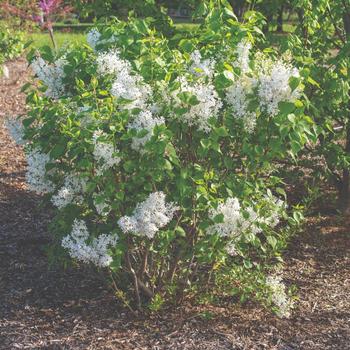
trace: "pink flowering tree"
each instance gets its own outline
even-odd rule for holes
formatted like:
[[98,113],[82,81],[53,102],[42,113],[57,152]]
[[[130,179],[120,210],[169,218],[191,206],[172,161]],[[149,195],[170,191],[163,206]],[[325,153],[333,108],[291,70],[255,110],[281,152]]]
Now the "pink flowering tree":
[[68,13],[72,11],[72,7],[64,5],[62,0],[40,0],[33,5],[35,6],[30,6],[27,9],[18,7],[7,2],[1,5],[2,9],[9,14],[17,16],[23,19],[31,21],[39,25],[41,29],[45,30],[46,29],[48,30],[52,43],[55,49],[57,48],[53,33],[53,24],[58,18],[62,18]]

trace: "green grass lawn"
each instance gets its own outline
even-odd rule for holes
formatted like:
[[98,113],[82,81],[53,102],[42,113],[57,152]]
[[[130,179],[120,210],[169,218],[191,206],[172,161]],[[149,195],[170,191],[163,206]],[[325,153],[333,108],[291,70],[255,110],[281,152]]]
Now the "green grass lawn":
[[[83,32],[69,32],[55,31],[54,35],[57,45],[59,48],[67,44],[74,43],[72,44],[86,43],[86,34]],[[27,33],[26,39],[32,41],[31,48],[38,48],[45,45],[48,45],[52,47],[52,43],[49,34],[46,32],[37,32],[33,33]],[[179,30],[189,31],[194,29],[199,25],[192,23],[177,23],[176,26]]]
[[[58,32],[57,32],[54,35],[58,47],[62,47],[66,44],[75,43],[86,43],[86,35],[83,33]],[[52,43],[49,34],[44,32],[40,32],[36,33],[27,33],[27,39],[32,41],[31,47],[36,48],[46,45],[52,46]]]
[[[86,43],[86,35],[84,31],[75,31],[67,32],[55,30],[55,39],[59,48],[67,44],[75,44]],[[29,33],[26,35],[28,40],[32,41],[31,47],[36,48],[46,45],[52,46],[51,40],[47,32],[36,32],[34,33]],[[284,33],[269,32],[267,35],[267,39],[270,43],[274,45],[278,45],[281,41],[281,40],[285,40],[285,34],[295,31],[295,24],[284,22],[283,29]],[[198,24],[190,22],[180,22],[175,24],[177,28],[183,31],[192,31],[198,27]],[[274,30],[273,26],[270,30]]]

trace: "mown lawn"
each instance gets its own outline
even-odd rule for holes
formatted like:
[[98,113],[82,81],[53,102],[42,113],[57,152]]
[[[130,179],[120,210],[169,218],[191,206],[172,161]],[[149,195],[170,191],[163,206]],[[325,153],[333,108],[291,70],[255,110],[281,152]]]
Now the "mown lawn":
[[[75,43],[86,43],[86,37],[85,33],[58,32],[56,32],[54,36],[58,47],[61,47],[68,44]],[[52,43],[49,34],[44,32],[39,32],[35,33],[27,33],[27,39],[32,41],[31,47],[36,48],[46,45],[52,46]]]
[[[76,30],[69,32],[60,31],[56,30],[54,34],[55,39],[58,47],[61,47],[68,44],[77,44],[86,43],[86,33],[88,30],[86,24],[81,32]],[[31,46],[33,48],[38,48],[42,46],[47,45],[52,46],[52,43],[48,33],[46,32],[36,32],[32,33],[26,33],[26,39],[32,41]],[[188,31],[192,30],[198,26],[198,24],[190,23],[176,23],[176,28],[183,30]]]
[[[55,39],[59,48],[65,45],[70,44],[77,44],[86,43],[86,32],[63,32],[55,31]],[[51,40],[47,32],[38,32],[34,33],[26,33],[27,40],[32,40],[31,47],[34,48],[38,48],[42,46],[47,45],[52,46]],[[268,33],[266,36],[267,41],[273,45],[280,45],[282,41],[284,41],[287,34],[294,31],[285,29],[295,29],[293,28],[284,28],[284,33]],[[185,23],[175,25],[180,29],[187,31],[194,30],[198,24]]]

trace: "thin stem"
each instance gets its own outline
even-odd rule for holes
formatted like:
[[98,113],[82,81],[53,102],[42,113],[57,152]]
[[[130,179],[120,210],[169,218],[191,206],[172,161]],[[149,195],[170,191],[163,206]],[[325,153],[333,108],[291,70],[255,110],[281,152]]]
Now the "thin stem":
[[327,5],[327,12],[334,28],[338,37],[341,41],[344,45],[345,44],[345,40],[337,25],[336,20],[335,20],[329,7]]
[[146,270],[148,263],[148,256],[150,251],[150,247],[151,245],[147,243],[146,245],[144,254],[142,258],[142,262],[139,271],[139,277],[142,278],[146,271]]
[[126,255],[126,260],[127,266],[129,270],[133,277],[134,286],[135,290],[135,294],[137,305],[137,307],[140,311],[141,307],[141,301],[140,296],[138,279],[136,273],[131,264],[129,250],[127,250]]
[[53,30],[52,28],[48,28],[49,33],[53,46],[55,51],[57,52],[57,45],[54,37]]
[[125,297],[123,291],[120,290],[117,285],[114,279],[113,275],[111,271],[109,271],[109,274],[112,281],[112,285],[114,289],[116,292],[116,296],[120,298],[118,299],[121,299],[124,305],[136,316],[136,312],[132,309],[129,303]]

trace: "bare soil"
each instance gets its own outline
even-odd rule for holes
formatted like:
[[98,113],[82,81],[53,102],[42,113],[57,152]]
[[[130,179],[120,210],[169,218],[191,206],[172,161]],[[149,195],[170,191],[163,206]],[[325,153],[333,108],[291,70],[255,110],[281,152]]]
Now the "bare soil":
[[200,307],[188,305],[156,315],[152,314],[133,316],[119,305],[112,294],[95,275],[85,268],[64,270],[58,267],[48,265],[45,249],[51,238],[46,228],[51,217],[44,207],[40,207],[40,199],[27,190],[25,183],[25,162],[22,149],[11,141],[3,125],[4,118],[14,116],[25,112],[24,96],[19,89],[30,76],[24,60],[18,60],[8,64],[11,77],[7,80],[0,78],[0,349],[194,349],[212,350],[231,349],[277,349],[281,350],[312,349],[350,349],[350,221],[329,215],[332,211],[326,209],[316,216],[309,218],[304,231],[293,240],[285,257],[286,263],[285,280],[288,285],[295,284],[298,288],[299,301],[290,319],[280,319],[257,305],[250,303],[244,306],[229,304],[224,307]]

